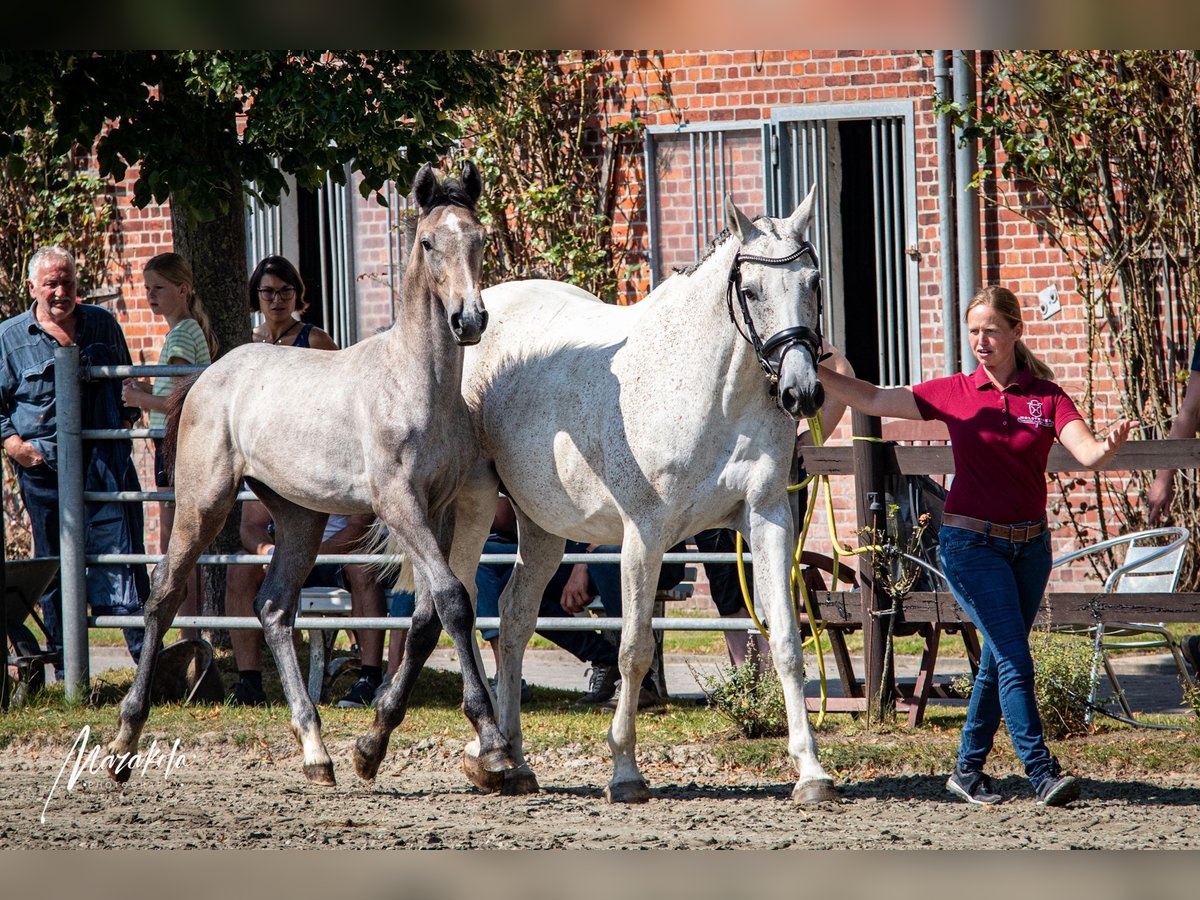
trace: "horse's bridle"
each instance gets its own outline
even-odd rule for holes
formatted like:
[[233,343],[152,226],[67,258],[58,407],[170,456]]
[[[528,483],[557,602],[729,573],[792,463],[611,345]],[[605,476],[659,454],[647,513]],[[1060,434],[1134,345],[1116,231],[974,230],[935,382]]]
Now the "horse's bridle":
[[[753,321],[742,286],[741,273],[742,262],[776,266],[788,264],[808,255],[819,275],[819,261],[815,249],[810,242],[804,241],[796,251],[784,257],[771,257],[737,254],[728,278],[727,301],[730,318],[742,337],[753,346],[756,358],[770,383],[773,392],[778,383],[783,363],[787,353],[800,346],[809,353],[814,366],[831,355],[823,352],[821,332],[804,325],[782,329],[764,341],[760,337]],[[735,294],[745,328],[738,322],[734,312],[733,303]],[[817,295],[818,324],[820,320],[822,299],[818,280]],[[778,362],[771,360],[778,351]]]

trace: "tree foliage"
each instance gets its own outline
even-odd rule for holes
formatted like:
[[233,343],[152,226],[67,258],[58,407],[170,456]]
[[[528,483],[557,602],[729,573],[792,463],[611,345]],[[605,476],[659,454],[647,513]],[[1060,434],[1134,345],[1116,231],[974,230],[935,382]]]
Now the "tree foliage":
[[490,281],[518,278],[550,278],[568,281],[611,301],[617,292],[621,253],[612,240],[615,197],[613,178],[623,153],[640,148],[641,122],[634,116],[611,122],[606,116],[605,92],[611,77],[597,54],[552,51],[517,51],[493,54],[492,59],[506,70],[505,87],[498,104],[475,107],[464,123],[464,136],[469,152],[492,188],[480,201],[481,213],[491,233],[486,265]]
[[169,199],[202,221],[242,205],[244,191],[274,205],[285,188],[283,172],[294,174],[301,185],[313,190],[329,175],[344,184],[344,163],[362,173],[363,196],[379,191],[388,179],[407,184],[420,164],[446,151],[458,135],[457,111],[469,103],[487,103],[497,95],[498,70],[494,63],[472,52],[142,51],[66,52],[0,51],[0,154],[20,150],[25,130],[53,122],[55,153],[95,146],[101,176],[122,180],[129,166],[140,165],[133,196],[137,206]]
[[8,318],[27,307],[31,301],[26,286],[28,260],[39,245],[52,244],[67,246],[75,252],[81,291],[86,294],[105,286],[109,279],[108,264],[112,255],[116,216],[115,203],[106,183],[70,153],[58,154],[51,149],[52,139],[45,131],[31,130],[22,135],[21,152],[0,161],[0,206],[6,213],[0,224],[0,319]]
[[[1141,421],[1146,437],[1165,438],[1186,386],[1200,298],[1195,259],[1200,250],[1200,64],[1194,51],[1040,52],[995,52],[990,70],[982,74],[980,106],[965,110],[943,100],[937,107],[967,125],[967,135],[981,138],[981,179],[986,194],[1033,222],[1070,262],[1084,306],[1089,352],[1085,414],[1095,426],[1096,391],[1103,376],[1116,384],[1121,416]],[[1085,537],[1091,515],[1099,524],[1102,537],[1122,526],[1144,526],[1143,497],[1152,473],[1138,472],[1122,483],[1098,474],[1092,477],[1093,503],[1072,503],[1071,491],[1083,486],[1082,479],[1060,480],[1061,509]],[[1193,484],[1175,492],[1173,519],[1195,531],[1200,525],[1200,500]],[[996,173],[1010,180],[1012,193],[1002,195]],[[1191,482],[1190,472],[1176,477]]]

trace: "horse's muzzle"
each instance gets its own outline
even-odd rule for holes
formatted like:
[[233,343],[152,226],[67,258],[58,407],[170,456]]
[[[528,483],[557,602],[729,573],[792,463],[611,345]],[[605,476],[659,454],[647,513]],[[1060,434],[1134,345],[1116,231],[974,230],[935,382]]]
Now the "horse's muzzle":
[[806,418],[814,416],[824,403],[824,388],[818,381],[811,392],[805,392],[789,386],[779,392],[779,402],[784,411],[794,418]]
[[465,317],[458,313],[454,313],[450,318],[450,326],[456,342],[461,346],[471,346],[479,343],[488,322],[488,313],[484,309],[475,317]]

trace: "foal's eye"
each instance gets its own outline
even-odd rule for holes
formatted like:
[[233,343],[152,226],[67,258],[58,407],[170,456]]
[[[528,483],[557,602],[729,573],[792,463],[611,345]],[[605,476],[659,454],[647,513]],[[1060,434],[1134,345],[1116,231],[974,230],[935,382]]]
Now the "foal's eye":
[[432,251],[433,247],[431,241],[427,238],[422,238],[420,242],[423,249],[427,252]]

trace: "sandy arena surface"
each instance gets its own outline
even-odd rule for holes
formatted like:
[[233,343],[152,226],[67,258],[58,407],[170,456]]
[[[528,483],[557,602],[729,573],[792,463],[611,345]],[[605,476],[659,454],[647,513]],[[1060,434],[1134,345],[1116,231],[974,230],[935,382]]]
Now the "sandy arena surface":
[[641,757],[654,799],[641,806],[610,806],[601,795],[611,767],[608,758],[565,749],[530,756],[543,790],[534,796],[511,798],[479,794],[458,770],[462,743],[450,738],[427,739],[389,754],[374,784],[363,783],[352,771],[350,740],[330,745],[340,783],[334,788],[313,787],[301,777],[298,751],[286,745],[239,748],[214,731],[184,750],[186,763],[165,776],[161,764],[117,787],[103,774],[83,774],[69,791],[70,765],[56,784],[70,745],[16,744],[0,752],[0,847],[209,848],[223,847],[482,848],[755,848],[1037,848],[1200,848],[1200,782],[1193,776],[1164,776],[1159,782],[1083,780],[1083,799],[1065,810],[1037,807],[1023,778],[1000,779],[1000,790],[1012,799],[995,808],[975,808],[951,798],[938,776],[887,777],[843,785],[841,801],[800,808],[790,802],[791,784],[762,782],[746,772],[721,771],[702,746],[681,746]]

